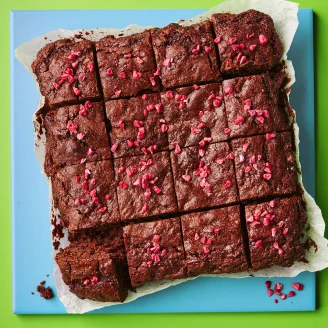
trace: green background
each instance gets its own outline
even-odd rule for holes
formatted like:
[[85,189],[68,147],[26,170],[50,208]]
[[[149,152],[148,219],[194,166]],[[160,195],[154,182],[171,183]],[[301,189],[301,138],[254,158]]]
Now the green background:
[[[237,313],[185,314],[93,315],[12,315],[11,260],[10,176],[10,95],[9,10],[67,9],[118,9],[149,8],[209,8],[222,1],[216,0],[204,0],[200,1],[186,0],[152,0],[127,0],[123,1],[97,0],[57,0],[53,1],[37,0],[26,1],[22,0],[2,0],[0,6],[0,31],[2,31],[2,39],[0,55],[0,105],[0,146],[0,173],[0,218],[1,222],[0,243],[1,266],[0,271],[0,328],[13,327],[89,327],[99,326],[118,327],[218,327],[222,326],[227,327],[237,326],[250,327],[276,327],[280,325],[296,327],[305,327],[310,324],[316,327],[322,327],[328,324],[328,269],[317,274],[318,308],[315,312],[275,313]],[[321,0],[299,0],[301,8],[313,8],[315,15],[315,87],[316,105],[315,103],[316,128],[316,199],[323,212],[324,217],[328,218],[328,169],[328,146],[326,141],[328,137],[327,124],[328,120],[327,97],[328,55],[328,2]],[[250,301],[256,301],[250,294]]]

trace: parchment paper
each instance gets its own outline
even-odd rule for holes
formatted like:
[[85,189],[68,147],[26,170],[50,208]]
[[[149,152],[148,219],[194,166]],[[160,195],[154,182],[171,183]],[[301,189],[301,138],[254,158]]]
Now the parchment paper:
[[[239,13],[251,9],[255,9],[270,15],[273,19],[277,31],[283,43],[283,58],[286,63],[286,71],[291,80],[286,87],[287,91],[295,81],[294,69],[286,54],[289,49],[298,25],[297,13],[298,5],[294,3],[281,0],[228,0],[204,13],[193,18],[180,22],[181,25],[188,25],[199,22],[210,17],[213,13],[224,12]],[[307,211],[309,228],[304,238],[310,237],[317,246],[317,251],[312,247],[307,253],[306,258],[309,263],[297,262],[290,268],[283,268],[277,266],[251,273],[254,276],[260,277],[281,276],[288,277],[295,276],[304,271],[318,271],[328,267],[328,242],[324,237],[325,223],[320,209],[316,204],[313,198],[305,191],[303,197],[307,205]],[[150,28],[134,25],[130,25],[121,30],[109,28],[94,29],[92,33],[85,35],[86,30],[72,31],[59,29],[48,33],[20,46],[16,50],[16,57],[35,78],[31,68],[31,64],[39,50],[48,43],[63,38],[73,37],[81,32],[84,38],[95,41],[108,34],[117,35],[123,33],[124,36],[140,32]],[[96,309],[121,303],[106,302],[106,303],[80,299],[70,292],[62,280],[60,270],[54,261],[54,280],[56,285],[58,296],[65,307],[68,313],[84,313]],[[137,289],[136,293],[130,291],[125,303],[130,302],[138,298],[184,282],[194,278],[169,281],[151,282]],[[45,155],[45,134],[43,133],[36,138],[35,152],[42,169]],[[299,160],[299,126],[294,122],[295,142],[297,147],[296,156],[297,166],[301,168]],[[250,271],[234,274],[223,274],[214,276],[221,277],[238,278],[249,277]],[[68,243],[65,231],[65,236],[61,241],[61,247],[65,247]],[[52,205],[51,182],[48,178],[49,188],[49,199]],[[45,99],[41,96],[38,110],[43,104]],[[38,129],[39,125],[34,116],[33,123]],[[52,214],[57,215],[59,211],[53,208]],[[303,185],[301,174],[298,181]],[[219,279],[212,283],[220,283]],[[51,256],[55,256],[55,250]]]

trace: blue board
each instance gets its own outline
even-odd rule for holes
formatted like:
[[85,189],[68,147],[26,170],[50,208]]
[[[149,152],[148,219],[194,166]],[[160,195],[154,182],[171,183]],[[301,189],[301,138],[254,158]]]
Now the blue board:
[[[40,168],[33,151],[34,143],[32,116],[38,104],[39,94],[32,78],[14,56],[14,49],[24,41],[28,41],[49,31],[60,28],[69,29],[90,29],[98,27],[109,27],[122,28],[131,23],[143,25],[163,26],[171,22],[192,17],[205,10],[104,10],[100,11],[11,11],[11,135],[12,219],[13,267],[13,312],[21,314],[57,314],[66,313],[65,309],[57,297],[48,301],[30,293],[40,281],[46,279],[48,285],[55,287],[51,275],[53,268],[50,237],[48,189],[45,177],[40,174]],[[272,279],[273,282],[281,281],[286,287],[296,280],[304,284],[306,288],[294,298],[274,304],[272,298],[267,297],[263,278],[229,279],[203,277],[139,299],[135,302],[94,311],[91,313],[145,313],[168,312],[234,312],[257,311],[307,311],[315,309],[315,273],[302,273],[296,278],[282,278]],[[297,113],[297,120],[300,127],[301,151],[301,160],[305,187],[313,196],[315,191],[314,134],[313,42],[313,14],[311,9],[300,9],[299,14],[300,25],[288,56],[292,59],[297,75],[297,81],[293,88],[291,102]],[[257,301],[250,303],[250,297]]]

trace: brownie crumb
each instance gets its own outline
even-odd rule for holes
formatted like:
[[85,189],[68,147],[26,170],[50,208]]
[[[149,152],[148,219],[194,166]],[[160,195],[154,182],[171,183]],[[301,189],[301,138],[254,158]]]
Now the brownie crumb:
[[40,282],[41,283],[39,284],[44,286],[46,282],[45,280],[44,280]]
[[33,295],[36,293],[32,292],[30,293]]
[[42,285],[38,285],[36,289],[38,293],[39,292],[40,293],[40,297],[42,297],[46,299],[47,300],[53,298],[54,296],[52,289],[49,287],[45,287]]
[[46,274],[46,277],[49,277],[49,274]]

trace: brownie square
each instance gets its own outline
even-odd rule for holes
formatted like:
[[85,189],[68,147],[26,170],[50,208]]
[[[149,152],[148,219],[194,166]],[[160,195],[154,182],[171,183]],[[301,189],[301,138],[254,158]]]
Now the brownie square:
[[179,211],[184,211],[233,203],[239,201],[238,197],[235,179],[233,157],[233,153],[231,152],[227,143],[222,142],[208,145],[207,150],[197,147],[186,148],[179,151],[170,152],[171,157],[174,181],[178,203]]
[[111,258],[111,257],[104,248],[93,243],[87,243],[73,242],[66,248],[61,250],[55,257],[57,263],[62,274],[63,281],[68,285],[71,292],[81,299],[88,299],[103,302],[123,302],[127,296],[128,292],[128,285],[122,273],[117,265],[117,261]]
[[251,74],[260,73],[271,69],[280,59],[282,55],[282,44],[275,30],[273,21],[270,16],[255,10],[248,10],[237,15],[233,14],[213,14],[212,19],[216,36],[214,41],[217,45],[221,63],[220,70],[222,74],[227,76]]
[[161,103],[159,94],[145,95],[128,99],[113,100],[106,102],[106,114],[111,123],[111,130],[110,134],[113,154],[114,157],[120,157],[137,155],[145,153],[152,153],[155,151],[160,151],[168,148],[168,142],[166,129],[167,127],[164,120],[163,113],[163,107]]
[[115,185],[114,173],[111,162],[107,160],[70,166],[61,169],[52,179],[52,187],[54,206],[60,210],[62,219],[62,224],[72,231],[90,228],[96,228],[108,224],[114,224],[120,221]]
[[302,235],[306,221],[306,213],[302,205],[302,201],[300,197],[295,196],[284,199],[275,199],[268,202],[246,206],[245,209],[246,222],[248,234],[251,262],[253,270],[258,270],[270,267],[276,265],[287,267],[291,266],[296,261],[304,258],[304,247],[300,244],[300,239]]
[[270,196],[290,194],[296,192],[297,176],[297,170],[293,151],[291,135],[288,131],[281,133],[275,133],[245,138],[236,139],[231,142],[235,158],[236,175],[240,197],[241,200],[253,199]]
[[157,64],[160,70],[162,83],[165,88],[169,88],[202,82],[212,82],[217,80],[220,76],[217,64],[217,60],[212,35],[210,21],[205,21],[200,23],[188,26],[182,26],[178,24],[171,24],[165,27],[151,30],[153,47]]
[[129,225],[124,227],[124,241],[127,253],[127,257],[131,282],[132,286],[137,287],[142,285],[148,281],[154,281],[166,279],[176,279],[185,277],[186,273],[185,262],[185,256],[182,242],[180,220],[179,218],[142,223]]
[[83,105],[75,105],[62,107],[47,113],[45,117],[44,124],[46,131],[46,151],[44,167],[47,174],[52,175],[61,168],[67,165],[90,162],[107,159],[111,157],[109,141],[105,126],[103,104],[99,102],[92,103],[88,101]]
[[153,90],[159,90],[160,85],[156,71],[155,61],[151,45],[150,34],[149,30],[144,32],[124,37],[117,38],[111,35],[105,37],[96,42],[96,49],[100,78],[105,99],[134,96],[142,91]]
[[176,202],[168,152],[160,152],[151,156],[149,155],[121,158],[114,160],[114,166],[116,177],[117,191],[121,220],[129,220],[163,214],[177,211],[177,206]]
[[281,88],[283,80],[283,73],[275,74],[272,80],[268,73],[264,73],[266,74],[241,77],[223,81],[224,99],[228,122],[228,126],[230,130],[230,137],[240,137],[265,133],[276,131],[283,131],[289,129],[288,115],[285,106],[284,97]]
[[248,269],[242,235],[240,217],[240,210],[239,206],[231,206],[218,209],[202,212],[188,214],[181,217],[184,247],[186,256],[188,276],[196,276],[200,274],[214,274],[240,272]]
[[46,45],[38,52],[37,57],[32,64],[32,69],[37,78],[39,85],[41,94],[45,97],[50,106],[56,106],[74,103],[88,99],[100,98],[101,95],[99,91],[97,78],[95,73],[96,68],[92,42],[86,40],[75,42],[69,39],[63,39]]
[[209,142],[215,142],[222,141],[227,139],[227,123],[223,99],[222,88],[219,84],[208,84],[206,85],[177,88],[174,92],[170,91],[164,92],[160,95],[164,106],[164,115],[166,123],[168,127],[168,134],[169,144],[171,149],[178,145],[181,147],[195,146]]

